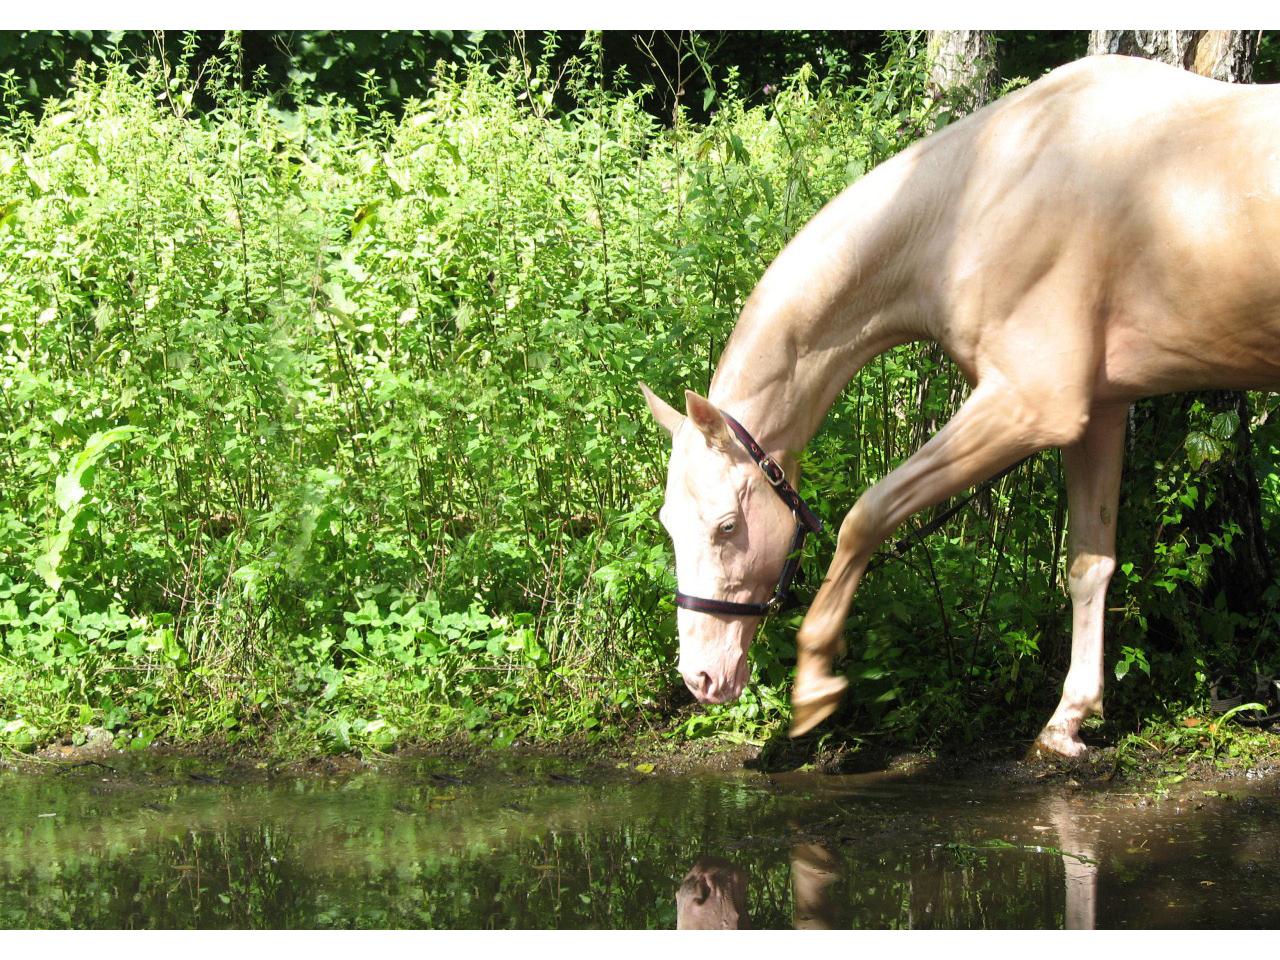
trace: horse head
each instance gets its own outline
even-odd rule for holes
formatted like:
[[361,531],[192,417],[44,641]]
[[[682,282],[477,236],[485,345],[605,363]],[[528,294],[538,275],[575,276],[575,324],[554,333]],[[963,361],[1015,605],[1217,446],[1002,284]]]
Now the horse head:
[[[673,438],[664,503],[658,515],[674,544],[678,590],[679,669],[688,687],[701,703],[724,703],[737,699],[750,675],[746,652],[767,605],[787,590],[790,578],[783,573],[788,557],[797,551],[797,515],[776,492],[776,482],[731,430],[725,415],[705,398],[686,390],[686,414],[682,415],[641,385],[652,416]],[[775,464],[776,477],[782,477],[792,463]],[[714,608],[755,608],[725,612]]]

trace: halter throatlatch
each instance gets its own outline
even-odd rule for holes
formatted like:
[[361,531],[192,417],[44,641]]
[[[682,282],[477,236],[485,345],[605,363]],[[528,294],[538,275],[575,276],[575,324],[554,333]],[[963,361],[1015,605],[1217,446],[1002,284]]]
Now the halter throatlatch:
[[750,603],[695,597],[676,591],[675,600],[677,606],[693,611],[715,614],[747,616],[762,616],[790,609],[798,605],[791,586],[799,567],[801,551],[808,533],[817,533],[823,529],[823,524],[788,481],[781,466],[767,455],[745,428],[730,416],[722,412],[725,421],[756,464],[760,467],[772,489],[791,510],[796,521],[796,529],[773,596],[766,602]]

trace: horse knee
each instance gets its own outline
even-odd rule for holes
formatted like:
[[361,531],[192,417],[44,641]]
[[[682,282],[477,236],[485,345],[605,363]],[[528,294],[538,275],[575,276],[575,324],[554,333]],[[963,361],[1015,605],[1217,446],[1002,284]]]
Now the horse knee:
[[1069,408],[1055,414],[1044,423],[1045,439],[1048,446],[1060,448],[1077,444],[1083,440],[1087,432],[1090,420],[1090,415],[1087,409]]
[[1105,592],[1116,568],[1115,558],[1110,556],[1082,553],[1071,562],[1067,577],[1069,591],[1073,601],[1087,602],[1099,594]]
[[841,558],[851,561],[868,558],[883,538],[877,516],[875,489],[874,487],[864,493],[844,517],[839,528],[837,543],[837,553]]

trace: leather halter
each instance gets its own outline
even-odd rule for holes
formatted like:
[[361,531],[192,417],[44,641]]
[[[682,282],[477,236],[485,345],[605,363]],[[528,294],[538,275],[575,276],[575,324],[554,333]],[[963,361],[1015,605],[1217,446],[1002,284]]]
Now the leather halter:
[[693,611],[714,614],[745,616],[762,616],[790,609],[798,605],[791,586],[799,567],[801,550],[809,532],[818,533],[823,529],[823,524],[788,481],[781,466],[767,455],[757,442],[735,419],[721,411],[726,423],[754,461],[759,466],[773,490],[791,510],[796,520],[796,528],[774,593],[768,601],[760,603],[750,603],[695,597],[676,591],[675,600],[677,606]]

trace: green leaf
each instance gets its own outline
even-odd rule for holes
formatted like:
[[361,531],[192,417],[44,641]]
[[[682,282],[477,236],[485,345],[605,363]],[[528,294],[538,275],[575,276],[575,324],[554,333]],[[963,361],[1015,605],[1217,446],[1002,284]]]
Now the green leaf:
[[353,237],[358,235],[369,226],[378,220],[378,210],[381,204],[381,200],[376,200],[362,206],[357,210],[352,222],[351,232]]
[[1216,725],[1220,727],[1237,714],[1246,711],[1266,712],[1267,708],[1264,704],[1257,702],[1249,702],[1237,705],[1224,713],[1216,720]]
[[69,544],[70,537],[87,491],[82,482],[86,474],[112,445],[140,429],[132,426],[121,426],[91,435],[82,450],[73,458],[68,472],[59,476],[55,482],[55,507],[60,515],[55,532],[46,539],[44,552],[35,559],[34,567],[36,572],[52,590],[59,590],[64,581],[59,572],[62,555]]
[[356,306],[347,296],[341,284],[334,279],[324,284],[323,290],[329,298],[330,304],[337,313],[345,317],[354,314],[357,310]]
[[1209,432],[1213,437],[1223,441],[1228,441],[1235,435],[1240,425],[1240,418],[1234,410],[1217,414],[1212,420]]
[[50,537],[46,544],[46,551],[36,558],[34,565],[35,572],[42,578],[50,589],[55,591],[59,590],[64,581],[58,573],[62,554],[68,545],[69,537],[67,533],[63,532]]
[[14,217],[21,204],[21,200],[13,200],[0,206],[0,227],[2,227],[10,222]]
[[172,628],[163,628],[160,632],[164,656],[171,662],[178,663],[185,658],[185,651],[178,643],[174,632]]
[[1187,451],[1189,460],[1193,470],[1199,470],[1204,462],[1215,462],[1221,457],[1224,450],[1222,443],[1215,437],[1196,430],[1187,435],[1184,445]]
[[82,499],[87,492],[80,482],[82,471],[72,473],[59,476],[55,482],[55,503],[59,511],[64,514],[69,513],[80,504]]

